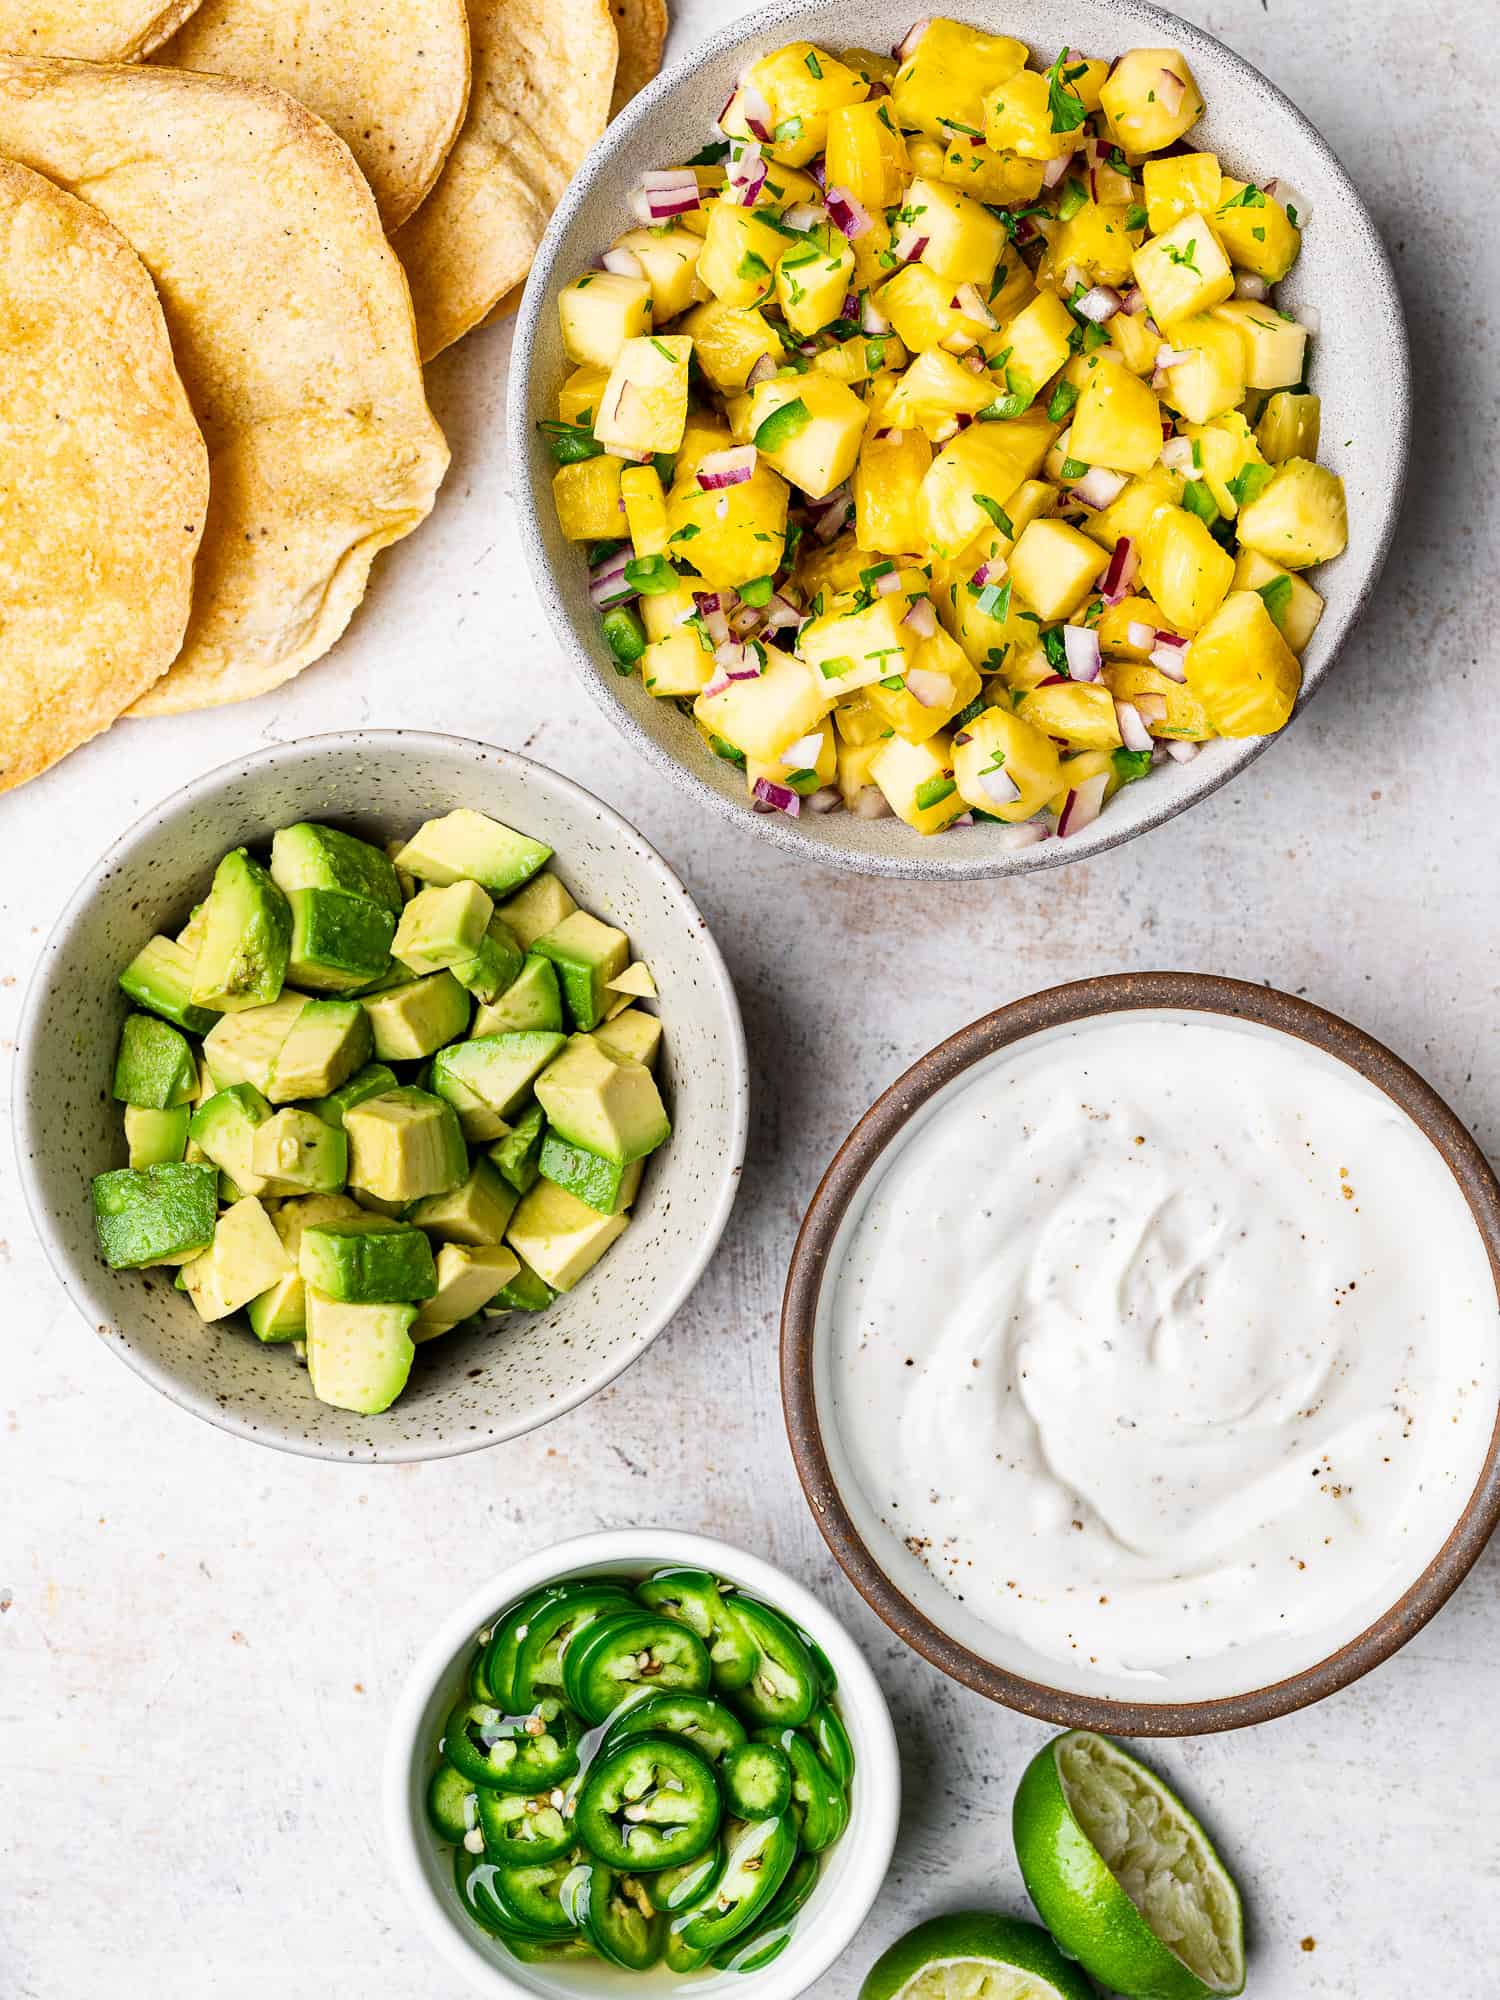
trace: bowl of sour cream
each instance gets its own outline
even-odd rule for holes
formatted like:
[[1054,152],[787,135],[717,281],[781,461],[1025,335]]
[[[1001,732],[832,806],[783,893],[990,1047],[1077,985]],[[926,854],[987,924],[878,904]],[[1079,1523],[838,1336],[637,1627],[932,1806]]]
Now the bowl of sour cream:
[[1163,973],[1096,978],[1021,1000],[976,1022],[917,1062],[864,1116],[829,1167],[804,1220],[789,1273],[782,1323],[783,1390],[792,1449],[815,1517],[852,1582],[893,1629],[942,1670],[992,1698],[1055,1723],[1132,1734],[1191,1734],[1255,1723],[1308,1704],[1365,1673],[1404,1644],[1456,1590],[1500,1518],[1500,1184],[1459,1119],[1428,1084],[1366,1033],[1304,1001],[1226,978]]

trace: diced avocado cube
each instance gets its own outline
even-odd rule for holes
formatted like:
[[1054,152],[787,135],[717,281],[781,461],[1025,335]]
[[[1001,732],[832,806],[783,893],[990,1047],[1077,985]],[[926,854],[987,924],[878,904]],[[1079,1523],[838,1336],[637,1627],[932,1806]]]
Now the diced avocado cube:
[[584,911],[576,910],[554,929],[535,941],[535,951],[555,964],[569,1014],[575,1027],[586,1032],[602,1020],[608,1001],[607,982],[625,969],[630,954],[626,933],[606,924]]
[[183,1161],[192,1109],[188,1104],[158,1109],[127,1104],[124,1113],[124,1127],[129,1153],[129,1164],[133,1169]]
[[437,1292],[421,1307],[412,1331],[416,1341],[432,1338],[484,1309],[521,1270],[516,1254],[498,1244],[474,1246],[451,1242],[443,1244],[436,1256]]
[[644,1168],[639,1158],[625,1167],[576,1145],[550,1130],[544,1138],[539,1157],[539,1170],[541,1177],[567,1190],[591,1208],[604,1215],[613,1215],[631,1206]]
[[496,896],[507,894],[532,879],[551,857],[552,849],[476,811],[461,808],[425,823],[395,856],[396,864],[427,883],[443,886],[466,879],[476,882]]
[[499,912],[525,952],[530,952],[537,938],[554,929],[578,908],[577,903],[560,879],[549,870],[540,874],[503,905]]
[[252,1084],[234,1084],[210,1097],[193,1112],[189,1127],[190,1139],[206,1158],[223,1171],[235,1184],[236,1192],[230,1199],[246,1194],[258,1195],[267,1191],[267,1179],[256,1172],[253,1163],[254,1134],[272,1117],[271,1107],[260,1091]]
[[296,1267],[303,1228],[328,1220],[360,1216],[358,1204],[344,1194],[313,1195],[282,1201],[272,1210],[272,1222],[294,1269],[248,1303],[246,1313],[256,1338],[267,1344],[299,1338],[305,1331],[305,1288],[299,1271]]
[[639,1062],[649,1068],[654,1068],[659,1052],[662,1036],[662,1021],[657,1017],[633,1006],[594,1030],[594,1039],[610,1053],[623,1060]]
[[306,1285],[330,1298],[357,1303],[409,1302],[429,1299],[438,1288],[431,1244],[420,1229],[369,1216],[332,1220],[303,1228],[298,1251],[298,1268]]
[[207,905],[205,900],[194,905],[187,923],[177,935],[176,942],[188,955],[190,959],[195,959],[203,939]]
[[458,1117],[465,1141],[478,1146],[502,1138],[509,1130],[508,1124],[485,1100],[474,1091],[451,1061],[452,1048],[438,1051],[429,1067],[426,1086],[451,1105]]
[[344,1128],[349,1144],[349,1179],[355,1190],[365,1190],[385,1201],[409,1202],[456,1188],[468,1175],[468,1155],[455,1111],[441,1098],[411,1086],[401,1086],[345,1112]]
[[563,1188],[543,1179],[521,1200],[507,1233],[507,1241],[521,1259],[556,1291],[567,1291],[578,1283],[626,1228],[629,1215],[603,1216]]
[[515,1031],[471,1039],[443,1050],[434,1061],[434,1089],[458,1083],[505,1121],[525,1105],[536,1077],[564,1046],[564,1037],[549,1031]]
[[368,1014],[359,1002],[348,1000],[311,1000],[306,1003],[276,1055],[266,1095],[273,1104],[325,1096],[344,1086],[369,1061],[373,1040]]
[[490,1159],[480,1157],[460,1186],[445,1194],[431,1196],[415,1204],[408,1217],[412,1224],[445,1241],[474,1246],[500,1244],[517,1204],[518,1196]]
[[217,1208],[217,1168],[207,1164],[168,1163],[142,1168],[119,1169],[97,1175],[92,1179],[92,1199],[96,1234],[101,1252],[112,1269],[141,1268],[197,1255],[213,1241]]
[[523,966],[523,953],[514,935],[499,916],[492,916],[475,956],[452,966],[454,976],[484,1005],[496,1002],[516,980]]
[[536,1095],[551,1127],[563,1138],[623,1167],[653,1151],[670,1135],[670,1123],[653,1076],[642,1064],[618,1059],[592,1036],[581,1035],[571,1038],[565,1049],[536,1080]]
[[551,1304],[557,1295],[554,1289],[523,1261],[516,1275],[494,1299],[493,1306],[496,1311],[520,1310],[530,1312],[541,1311]]
[[288,899],[293,920],[287,977],[309,991],[343,993],[368,986],[389,971],[396,920],[384,905],[336,889],[305,888],[294,890]]
[[259,1125],[253,1133],[251,1149],[251,1171],[276,1185],[278,1193],[292,1188],[300,1192],[332,1194],[341,1191],[347,1179],[348,1143],[344,1130],[321,1122],[311,1111],[287,1106]]
[[202,1051],[212,1083],[219,1090],[240,1082],[252,1083],[263,1095],[270,1087],[281,1048],[308,1002],[304,995],[288,991],[266,1006],[223,1016],[205,1038]]
[[402,903],[410,900],[417,890],[416,878],[406,870],[396,865],[396,858],[406,843],[398,838],[385,843],[385,853],[392,863],[399,889]]
[[278,830],[273,838],[270,871],[274,880],[288,897],[298,890],[319,889],[339,891],[370,901],[399,916],[403,901],[396,870],[388,852],[332,826],[303,822]]
[[292,914],[285,896],[264,868],[240,848],[227,853],[217,866],[205,911],[203,937],[193,970],[191,996],[195,1004],[235,1013],[268,1004],[278,999],[286,975],[292,936]]
[[445,886],[425,887],[405,905],[391,947],[394,956],[414,973],[424,974],[469,961],[478,952],[494,910],[493,899],[478,883],[464,879]]
[[396,1073],[383,1063],[368,1062],[335,1091],[312,1102],[309,1107],[326,1123],[342,1128],[345,1116],[350,1109],[400,1086]]
[[642,961],[635,961],[627,965],[622,973],[606,983],[611,993],[631,999],[638,998],[653,999],[659,997],[655,980],[648,966]]
[[114,1099],[135,1106],[158,1109],[190,1102],[197,1085],[197,1068],[190,1046],[176,1027],[151,1014],[133,1013],[125,1018],[119,1043],[113,1079]]
[[417,1311],[411,1304],[356,1304],[334,1300],[309,1287],[306,1294],[307,1360],[313,1395],[326,1404],[366,1415],[379,1414],[391,1406],[406,1385],[415,1351],[409,1333]]
[[353,1188],[350,1193],[362,1211],[399,1222],[403,1220],[411,1203],[400,1200],[387,1200],[377,1196],[362,1188]]
[[385,1061],[418,1060],[463,1035],[468,1024],[471,1004],[469,995],[447,969],[410,981],[360,999],[370,1018],[375,1056]]
[[545,1119],[539,1105],[534,1103],[520,1113],[510,1131],[488,1149],[488,1157],[518,1194],[525,1194],[534,1185],[539,1173],[538,1161],[545,1128]]
[[210,1246],[182,1268],[183,1284],[201,1318],[210,1323],[228,1316],[291,1272],[291,1262],[265,1208],[255,1196],[246,1196],[220,1215]]
[[482,1005],[476,1014],[471,1031],[473,1036],[534,1029],[560,1032],[563,1027],[561,996],[555,968],[549,960],[533,954],[527,956],[513,983],[495,1001]]
[[156,936],[137,955],[118,978],[120,987],[137,1006],[150,1011],[194,1034],[206,1035],[218,1019],[217,1011],[194,1003],[191,993],[196,952],[166,936]]

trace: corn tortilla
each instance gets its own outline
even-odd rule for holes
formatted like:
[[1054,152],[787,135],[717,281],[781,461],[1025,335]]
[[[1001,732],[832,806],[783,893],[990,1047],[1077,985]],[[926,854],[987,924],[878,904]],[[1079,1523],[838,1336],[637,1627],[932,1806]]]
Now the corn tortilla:
[[289,96],[260,86],[171,70],[0,56],[0,149],[86,194],[132,244],[156,282],[182,379],[209,450],[212,480],[188,630],[179,659],[133,712],[167,714],[249,698],[279,685],[329,649],[361,600],[375,552],[410,532],[429,512],[449,454],[424,397],[408,294],[367,186],[341,140]]
[[619,44],[619,59],[613,90],[610,115],[614,116],[659,72],[669,24],[666,0],[611,0]]
[[472,66],[471,94],[465,123],[433,190],[393,240],[410,280],[422,359],[428,360],[482,321],[501,297],[524,280],[548,220],[576,170],[607,123],[619,45],[608,0],[468,0]]
[[388,233],[413,212],[435,182],[462,123],[469,93],[469,40],[464,0],[203,0],[186,24],[156,55],[160,64],[256,81],[285,90],[326,121],[344,139],[369,182]]
[[134,251],[97,211],[21,165],[0,159],[0,792],[27,781],[107,726],[170,666],[186,628],[209,485],[208,457],[173,360],[166,324],[149,275]]
[[0,48],[36,55],[66,56],[97,61],[129,61],[147,55],[169,36],[190,16],[198,0],[0,0]]

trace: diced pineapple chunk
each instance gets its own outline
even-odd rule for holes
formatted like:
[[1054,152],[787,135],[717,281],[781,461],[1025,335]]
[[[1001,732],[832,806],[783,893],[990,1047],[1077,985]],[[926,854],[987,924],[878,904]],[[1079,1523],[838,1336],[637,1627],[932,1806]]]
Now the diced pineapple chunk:
[[1069,343],[1077,322],[1055,292],[1042,291],[1002,328],[1003,345],[1011,351],[1004,367],[1005,381],[1010,392],[1033,397],[1045,382],[1063,367],[1070,355]]
[[776,295],[784,317],[794,332],[806,340],[840,316],[854,275],[854,255],[846,238],[832,226],[821,226],[802,239],[789,242],[776,269]]
[[885,376],[894,379],[908,366],[910,357],[903,343],[893,334],[861,338],[853,338],[822,349],[812,357],[812,368],[848,385],[853,386]]
[[[1028,819],[1048,803],[1062,784],[1058,753],[1050,737],[1007,707],[989,707],[954,736],[954,776],[961,796],[969,807],[1010,822]],[[1012,784],[1020,796],[1006,798]]]
[[648,691],[662,699],[696,696],[712,679],[715,669],[714,655],[706,636],[693,625],[683,625],[648,643],[639,663],[642,681]]
[[1112,749],[1120,746],[1121,738],[1112,695],[1103,683],[1051,679],[1045,684],[1030,689],[1020,700],[1018,714],[1048,738],[1061,739],[1074,749]]
[[1150,239],[1134,252],[1132,267],[1136,281],[1145,295],[1151,314],[1160,326],[1170,331],[1173,322],[1190,318],[1231,297],[1234,287],[1233,271],[1207,217],[1195,211],[1180,218],[1166,232]]
[[885,101],[864,101],[837,108],[829,116],[825,170],[828,187],[845,191],[867,209],[884,209],[899,203],[911,172],[906,145]]
[[1038,472],[1057,430],[1041,410],[1033,408],[1014,420],[973,424],[943,448],[922,480],[918,506],[927,541],[936,557],[951,557],[969,546],[988,526],[1001,525],[995,518],[1019,486]]
[[722,201],[713,203],[698,265],[698,275],[711,293],[725,306],[750,309],[764,302],[773,292],[776,267],[789,241],[757,211]]
[[923,155],[920,170],[928,176],[962,188],[964,192],[987,204],[1011,208],[1035,201],[1043,188],[1043,162],[1024,160],[1015,155],[1001,152],[961,135],[945,147],[933,141],[921,141]]
[[991,375],[975,373],[942,348],[932,348],[917,356],[896,384],[881,414],[883,427],[924,431],[931,440],[952,431],[953,420],[961,412],[975,415],[995,400],[997,388]]
[[716,592],[774,572],[780,562],[785,540],[789,495],[786,483],[770,466],[758,462],[751,480],[721,492],[704,492],[684,469],[680,454],[677,478],[668,497],[669,546],[672,553],[682,555],[702,575],[704,589]]
[[1240,510],[1238,532],[1241,546],[1257,550],[1289,570],[1299,570],[1340,555],[1347,544],[1347,517],[1343,482],[1332,470],[1302,459],[1291,459],[1282,464],[1268,488],[1254,501]]
[[804,797],[834,783],[837,773],[837,745],[832,722],[825,720],[818,728],[792,744],[778,759],[766,762],[752,758],[747,759],[745,770],[747,791],[753,796],[757,779],[762,779],[787,787]]
[[692,338],[697,360],[710,385],[724,395],[744,388],[753,367],[764,356],[779,365],[785,353],[779,333],[758,309],[730,307],[715,301],[696,306],[683,321],[683,331]]
[[898,125],[919,130],[932,139],[945,141],[952,131],[967,135],[983,131],[985,95],[1021,70],[1029,53],[1024,43],[1009,36],[991,36],[946,17],[930,18],[914,48],[898,70],[891,84],[892,107]]
[[1190,643],[1186,657],[1187,685],[1202,705],[1218,734],[1229,737],[1260,735],[1278,731],[1290,717],[1302,680],[1299,665],[1256,590],[1232,592]]
[[1168,506],[1153,514],[1141,542],[1141,579],[1175,631],[1182,634],[1195,634],[1215,611],[1232,585],[1234,559],[1217,543],[1202,520],[1181,508]]
[[918,744],[896,734],[882,742],[870,762],[870,774],[894,812],[921,834],[936,834],[968,810],[953,777],[951,739],[941,732]]
[[1167,368],[1163,400],[1191,423],[1204,423],[1237,407],[1245,396],[1245,350],[1238,331],[1207,314],[1177,324],[1171,336],[1176,350],[1187,357]]
[[1004,226],[982,203],[943,182],[918,177],[912,180],[897,220],[925,242],[919,261],[947,283],[987,286],[1002,256],[1006,241]]
[[1087,517],[1084,530],[1110,552],[1121,535],[1128,536],[1139,552],[1151,520],[1163,509],[1180,503],[1185,482],[1182,475],[1158,464],[1145,474],[1133,479],[1107,508]]
[[1046,624],[1066,618],[1079,608],[1108,562],[1108,555],[1093,541],[1063,521],[1045,518],[1031,522],[1017,540],[1009,560],[1010,577],[1016,589]]
[[639,601],[639,614],[648,639],[655,641],[687,625],[698,614],[690,579],[681,578],[672,588],[643,595]]
[[905,594],[877,595],[865,602],[868,593],[851,591],[836,595],[823,613],[804,624],[797,637],[797,652],[827,694],[835,700],[888,676],[903,676],[915,658],[919,635],[903,622],[909,608]]
[[570,361],[611,370],[625,341],[651,333],[651,289],[647,280],[603,271],[589,271],[565,286],[559,295],[559,313],[564,351]]
[[1230,300],[1215,307],[1211,316],[1239,332],[1245,351],[1245,378],[1248,389],[1273,390],[1291,387],[1303,379],[1307,330],[1297,322],[1268,304],[1248,300]]
[[1248,503],[1268,483],[1271,477],[1244,416],[1236,411],[1219,416],[1204,426],[1188,426],[1182,433],[1192,444],[1195,467],[1212,496],[1221,516],[1233,519],[1242,503]]
[[857,691],[852,695],[841,697],[833,717],[837,733],[842,742],[857,746],[869,746],[877,743],[887,735],[887,726],[862,691]]
[[1125,53],[1102,86],[1099,99],[1114,138],[1129,155],[1140,156],[1161,151],[1182,137],[1203,113],[1204,107],[1198,86],[1183,54],[1172,48],[1137,48]]
[[1048,78],[1038,72],[1021,69],[985,95],[983,133],[987,145],[995,151],[1013,153],[1026,160],[1046,162],[1074,151],[1075,135],[1054,130],[1051,114]]
[[594,435],[599,443],[638,456],[675,453],[682,440],[687,417],[688,367],[693,344],[687,335],[655,335],[627,340],[621,347],[594,422]]
[[1257,187],[1225,177],[1219,201],[1211,213],[1222,243],[1235,264],[1275,284],[1287,275],[1300,250],[1300,232],[1280,202]]
[[1115,312],[1106,324],[1105,330],[1125,366],[1138,375],[1149,376],[1154,372],[1158,352],[1163,343],[1162,336],[1143,305],[1137,313]]
[[919,486],[932,461],[932,447],[921,429],[905,429],[885,435],[866,434],[853,480],[856,515],[856,539],[861,547],[891,555],[920,550],[923,539],[917,504]]
[[1051,268],[1061,271],[1071,264],[1079,265],[1095,282],[1116,285],[1127,284],[1136,244],[1127,226],[1128,205],[1120,202],[1097,203],[1087,199],[1058,229],[1051,251]]
[[592,422],[609,377],[609,369],[592,365],[582,365],[570,372],[559,393],[558,418],[565,423]]
[[884,740],[884,731],[881,727],[868,740],[857,742],[841,737],[837,745],[837,784],[846,806],[851,806],[859,793],[874,785],[871,765]]
[[1157,462],[1162,446],[1161,412],[1156,396],[1147,383],[1115,361],[1101,357],[1090,373],[1075,409],[1071,429],[1071,454],[1086,465],[1099,465],[1130,474],[1144,474]]
[[635,255],[651,288],[653,322],[657,327],[675,319],[706,294],[696,275],[702,245],[701,238],[678,222],[632,229],[617,240],[616,247]]
[[620,487],[630,539],[637,557],[666,554],[668,530],[665,496],[660,478],[653,464],[628,466],[622,473]]
[[1217,155],[1209,151],[1145,160],[1141,173],[1149,226],[1153,237],[1167,232],[1181,218],[1193,212],[1210,215],[1220,202],[1223,176]]
[[553,478],[553,497],[562,534],[569,540],[582,541],[612,539],[624,532],[625,518],[621,492],[622,461],[605,454],[560,467]]
[[769,647],[763,672],[756,678],[731,682],[729,687],[714,695],[700,694],[693,707],[698,723],[747,755],[768,763],[778,759],[791,745],[820,726],[836,699],[819,684],[817,676],[799,658]]
[[1255,590],[1261,595],[1272,617],[1292,651],[1300,656],[1311,638],[1324,609],[1324,599],[1302,576],[1292,574],[1256,550],[1245,548],[1240,550],[1235,566],[1234,585],[1237,590]]
[[991,329],[985,321],[953,305],[954,286],[918,262],[905,267],[880,286],[874,298],[878,309],[890,322],[903,343],[916,353],[960,341],[976,346]]
[[1320,440],[1321,399],[1313,394],[1282,391],[1270,395],[1256,427],[1257,442],[1268,463],[1279,464],[1293,458],[1316,459]]
[[[1130,595],[1115,605],[1105,607],[1094,628],[1106,661],[1146,662],[1155,644],[1156,631],[1172,632],[1172,627],[1160,607],[1145,596]],[[1131,637],[1131,627],[1145,627],[1144,644]]]
[[849,387],[824,374],[810,373],[805,376],[765,381],[753,391],[751,409],[754,442],[763,459],[810,497],[822,498],[846,481],[854,470],[866,419],[865,405]]
[[1106,662],[1100,677],[1116,699],[1129,701],[1141,711],[1153,736],[1193,741],[1209,739],[1215,732],[1202,706],[1187,686],[1172,679],[1147,662],[1119,660]]
[[767,150],[773,159],[797,168],[825,150],[831,112],[840,106],[863,101],[869,94],[869,82],[829,53],[806,41],[794,41],[764,56],[750,66],[722,121],[722,129],[731,135],[750,136],[751,129],[745,115],[744,98],[747,91],[759,92],[771,109],[771,141]]
[[975,699],[981,689],[980,676],[952,637],[940,627],[929,638],[918,640],[904,681],[891,674],[871,684],[865,692],[870,703],[890,727],[909,742],[925,742]]
[[711,454],[727,449],[733,441],[729,432],[717,417],[703,411],[691,411],[684,432],[673,466],[674,490],[692,481],[703,459]]

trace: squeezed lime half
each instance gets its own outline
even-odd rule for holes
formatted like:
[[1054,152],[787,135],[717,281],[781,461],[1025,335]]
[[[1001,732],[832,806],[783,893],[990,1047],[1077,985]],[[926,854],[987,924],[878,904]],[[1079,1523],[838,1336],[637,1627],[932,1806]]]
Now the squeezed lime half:
[[959,1912],[926,1921],[890,1947],[872,1967],[861,1987],[860,2000],[1093,2000],[1087,1984],[1043,1930],[1030,1922],[984,1912]]

